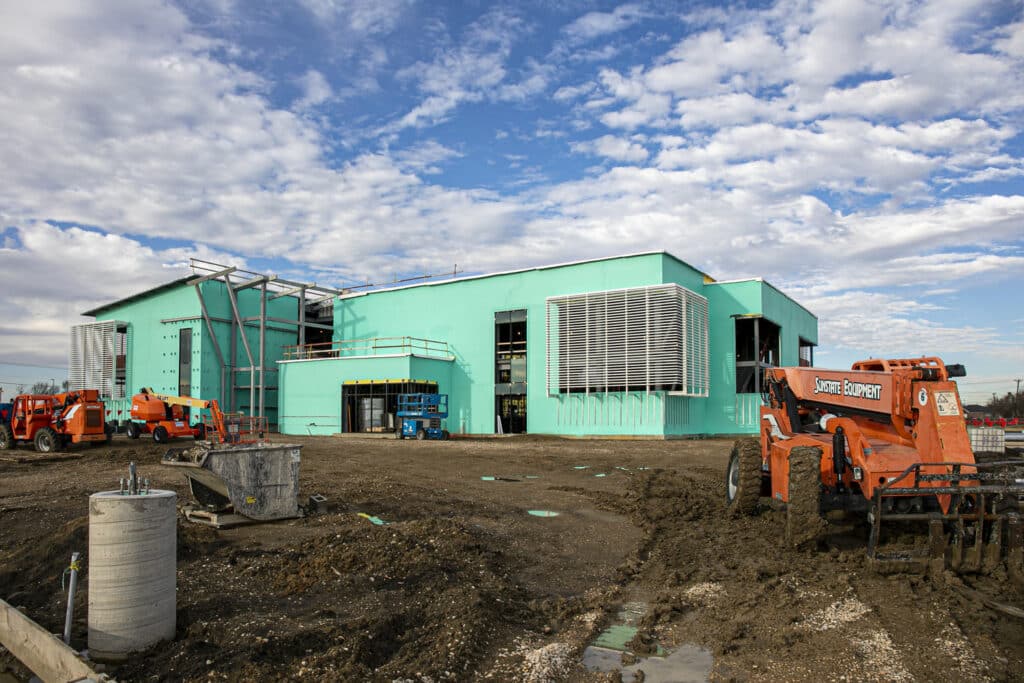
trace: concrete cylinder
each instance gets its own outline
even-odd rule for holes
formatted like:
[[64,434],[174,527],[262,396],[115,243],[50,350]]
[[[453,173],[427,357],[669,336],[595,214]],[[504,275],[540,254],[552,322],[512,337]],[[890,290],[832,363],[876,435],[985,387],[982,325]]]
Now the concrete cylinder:
[[88,644],[91,658],[101,661],[123,661],[130,652],[143,650],[161,641],[174,638],[176,626],[176,495],[173,491],[153,490],[147,494],[123,495],[118,491],[99,492],[90,496],[88,569]]

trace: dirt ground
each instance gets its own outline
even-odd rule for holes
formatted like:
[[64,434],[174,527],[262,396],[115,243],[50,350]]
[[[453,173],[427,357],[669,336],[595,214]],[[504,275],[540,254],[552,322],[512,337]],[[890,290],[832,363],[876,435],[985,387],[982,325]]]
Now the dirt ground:
[[[971,589],[1001,603],[1024,608],[1024,589],[1000,571],[988,576],[878,574],[864,559],[864,525],[834,521],[817,547],[795,552],[782,543],[785,514],[766,507],[761,515],[733,520],[723,502],[724,473],[731,441],[578,441],[532,437],[426,442],[362,439],[277,437],[303,446],[300,484],[304,501],[312,493],[325,494],[335,509],[324,515],[217,531],[178,520],[178,637],[108,671],[120,680],[513,681],[614,681],[618,675],[586,671],[580,653],[625,602],[647,603],[636,650],[690,643],[706,647],[714,655],[713,681],[1024,681],[1024,621],[981,604]],[[173,489],[186,501],[183,474],[158,463],[164,447],[117,438],[111,447],[80,451],[81,458],[62,461],[0,463],[0,595],[55,633],[62,629],[64,608],[59,578],[73,550],[88,550],[87,495],[114,488],[132,459],[155,487]],[[73,628],[73,645],[86,647],[86,571]],[[11,656],[0,649],[0,668],[25,676]],[[558,517],[530,517],[534,509],[557,511]],[[362,511],[389,523],[378,526],[357,515]]]

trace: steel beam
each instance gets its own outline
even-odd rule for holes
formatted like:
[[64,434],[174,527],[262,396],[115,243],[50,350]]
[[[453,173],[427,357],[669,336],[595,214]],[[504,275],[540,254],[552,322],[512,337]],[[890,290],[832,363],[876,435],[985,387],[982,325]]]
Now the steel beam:
[[260,358],[259,367],[259,411],[258,416],[262,418],[265,417],[264,409],[265,403],[265,373],[264,369],[265,363],[266,327],[267,318],[266,314],[267,294],[267,285],[264,281],[261,286],[260,299],[260,314],[259,347]]
[[190,285],[198,285],[209,280],[217,279],[229,275],[238,269],[235,267],[228,267],[221,270],[196,278],[187,282]]
[[[245,332],[245,327],[242,321],[238,307],[236,295],[233,287],[227,287],[228,296],[234,317],[234,321],[237,322],[240,331],[241,340],[249,362],[250,380],[250,411],[251,411],[254,398],[254,390],[251,388],[255,381],[254,372],[254,362],[252,353]],[[234,376],[232,373],[232,385],[234,385]],[[234,334],[231,341],[234,345]],[[234,386],[233,388],[232,394],[234,394]],[[232,328],[234,331],[234,323]]]
[[272,301],[285,296],[289,296],[302,291],[309,287],[306,285],[299,285],[280,292],[276,293],[268,299]]
[[[286,324],[296,325],[297,326],[301,324],[306,327],[310,327],[327,330],[333,330],[333,326],[316,323],[305,322],[269,316],[265,319],[270,322],[276,322]],[[245,322],[260,322],[260,316],[251,316],[241,319]]]
[[278,277],[274,275],[261,275],[251,279],[238,285],[231,287],[237,292],[249,288],[262,285],[262,284],[275,281]]
[[214,330],[212,321],[209,315],[201,289],[200,285],[196,283],[195,288],[200,304],[203,318],[206,323],[211,340],[213,346],[221,367],[221,380],[220,384],[221,392],[221,401],[224,401],[225,382],[226,378],[224,357],[222,353]]

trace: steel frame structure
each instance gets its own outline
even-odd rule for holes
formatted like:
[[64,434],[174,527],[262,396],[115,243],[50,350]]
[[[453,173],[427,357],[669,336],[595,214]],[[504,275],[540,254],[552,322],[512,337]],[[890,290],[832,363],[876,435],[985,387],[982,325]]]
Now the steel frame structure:
[[[276,367],[266,367],[266,333],[269,322],[296,326],[298,331],[298,345],[304,347],[307,329],[333,330],[333,326],[307,321],[306,307],[331,300],[347,291],[310,283],[304,283],[191,257],[189,266],[196,277],[187,282],[195,288],[205,324],[221,369],[221,401],[231,412],[236,410],[235,399],[237,390],[248,388],[250,393],[249,412],[256,417],[265,418],[266,373],[277,372]],[[233,317],[229,321],[211,317],[200,284],[212,280],[224,282]],[[291,295],[298,299],[298,320],[267,316],[267,301]],[[236,293],[249,288],[258,288],[260,292],[259,316],[241,317]],[[231,330],[229,355],[225,356],[215,335],[214,322],[229,323]],[[245,333],[245,328],[258,329],[258,348],[255,356]],[[237,339],[241,339],[247,365],[239,365]],[[248,373],[248,386],[238,385],[237,373]]]

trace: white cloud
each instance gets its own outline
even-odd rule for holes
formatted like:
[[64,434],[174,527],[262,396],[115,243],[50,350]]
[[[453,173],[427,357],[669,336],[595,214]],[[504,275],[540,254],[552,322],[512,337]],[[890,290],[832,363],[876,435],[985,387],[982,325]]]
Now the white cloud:
[[590,12],[578,18],[562,29],[572,43],[586,42],[602,36],[618,32],[630,27],[647,15],[639,4],[627,4],[621,5],[611,12]]
[[[428,62],[418,62],[397,72],[400,79],[413,82],[425,97],[421,102],[396,121],[381,128],[380,133],[394,132],[411,127],[425,127],[443,121],[462,103],[482,101],[507,77],[506,63],[510,54],[513,37],[523,24],[520,19],[495,9],[469,26],[461,45],[438,49],[434,59]],[[546,67],[537,64],[529,78],[517,85],[508,86],[499,97],[517,99],[541,91],[546,84]]]
[[325,77],[319,71],[311,69],[304,74],[299,80],[299,84],[302,89],[303,94],[296,102],[295,106],[299,109],[303,109],[321,104],[329,100],[333,94],[333,90]]
[[298,2],[323,22],[329,22],[333,25],[342,24],[355,33],[383,34],[392,30],[406,10],[412,6],[412,0],[375,0],[368,2],[357,0],[298,0]]
[[640,144],[629,140],[610,135],[606,135],[590,141],[570,144],[572,151],[579,153],[599,155],[615,160],[629,162],[643,162],[649,154],[646,148]]

